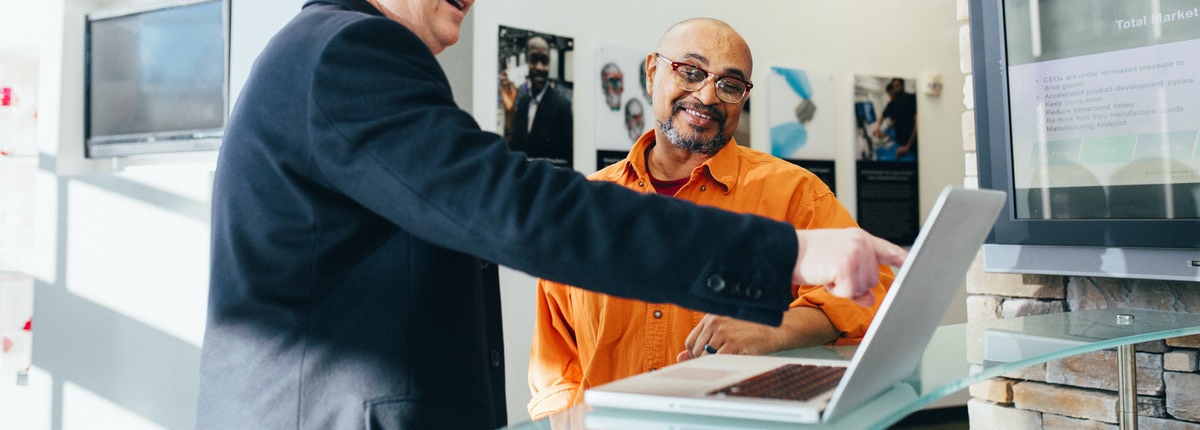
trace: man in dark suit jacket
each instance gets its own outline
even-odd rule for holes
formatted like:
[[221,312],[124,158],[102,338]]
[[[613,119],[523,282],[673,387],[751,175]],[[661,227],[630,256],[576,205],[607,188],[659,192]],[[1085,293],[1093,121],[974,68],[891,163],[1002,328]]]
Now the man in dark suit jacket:
[[506,424],[498,285],[495,262],[538,276],[608,293],[661,302],[777,325],[789,301],[791,283],[828,285],[840,295],[858,296],[877,281],[876,262],[898,265],[905,251],[859,230],[794,230],[788,224],[700,207],[677,200],[638,194],[609,183],[591,183],[574,171],[524,159],[455,105],[447,79],[434,56],[458,39],[461,22],[472,0],[310,0],[261,52],[228,123],[214,181],[209,309],[201,360],[197,429],[495,428]]
[[[550,53],[548,42],[543,37],[535,36],[528,40],[526,50],[526,61],[528,69],[527,80],[528,85],[524,87],[512,106],[505,106],[505,114],[512,119],[507,137],[512,150],[525,152],[530,158],[547,160],[556,166],[570,168],[573,164],[573,116],[571,102],[558,91],[548,82]],[[531,111],[534,116],[530,122]]]

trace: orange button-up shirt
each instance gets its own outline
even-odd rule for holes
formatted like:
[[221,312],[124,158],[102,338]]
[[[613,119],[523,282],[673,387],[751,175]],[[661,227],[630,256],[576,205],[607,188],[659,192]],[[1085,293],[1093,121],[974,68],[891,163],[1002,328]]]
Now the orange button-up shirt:
[[[529,377],[533,397],[528,406],[531,417],[537,419],[565,409],[581,401],[586,388],[673,364],[688,335],[705,314],[668,304],[650,303],[605,295],[542,279],[538,281],[536,323],[532,342]],[[840,203],[829,188],[812,173],[779,158],[731,142],[693,171],[687,182],[674,197],[741,213],[751,213],[791,223],[798,229],[839,228],[858,226],[851,215]],[[880,266],[880,283],[871,290],[877,300],[871,308],[862,307],[851,300],[833,296],[820,286],[793,286],[793,307],[803,306],[820,308],[843,335],[835,344],[855,344],[859,343],[894,277],[889,267]],[[589,179],[613,182],[644,193],[655,193],[645,163],[645,152],[656,141],[653,130],[641,136],[625,159],[591,175]]]

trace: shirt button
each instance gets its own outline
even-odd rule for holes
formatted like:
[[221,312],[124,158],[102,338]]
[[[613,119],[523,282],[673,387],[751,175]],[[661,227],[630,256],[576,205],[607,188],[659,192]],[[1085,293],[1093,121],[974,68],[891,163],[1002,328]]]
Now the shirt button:
[[644,187],[644,182],[640,181],[638,183],[639,188],[640,187]]
[[700,189],[702,190],[700,191],[706,191],[706,186],[702,185]]
[[719,274],[714,274],[708,278],[706,286],[711,291],[716,293],[720,293],[725,289],[726,285],[724,280]]
[[493,348],[490,352],[490,359],[491,363],[490,363],[493,368],[499,368],[501,365],[501,356],[499,351]]
[[654,318],[659,319],[663,316],[661,315],[663,315],[661,310],[655,310],[653,313]]

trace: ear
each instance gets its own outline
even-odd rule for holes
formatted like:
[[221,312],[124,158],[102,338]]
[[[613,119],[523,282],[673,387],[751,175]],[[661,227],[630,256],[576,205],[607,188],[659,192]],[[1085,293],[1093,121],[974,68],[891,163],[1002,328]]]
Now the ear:
[[658,63],[656,54],[653,52],[647,55],[645,62],[646,76],[646,82],[645,82],[647,93],[653,97],[653,82],[656,75],[656,71]]

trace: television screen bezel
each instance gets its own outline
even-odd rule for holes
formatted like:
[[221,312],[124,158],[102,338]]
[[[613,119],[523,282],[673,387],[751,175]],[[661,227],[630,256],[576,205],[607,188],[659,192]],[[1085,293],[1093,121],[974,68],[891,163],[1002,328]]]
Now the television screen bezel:
[[[84,157],[88,159],[131,158],[177,154],[214,152],[219,149],[230,111],[229,95],[230,81],[229,69],[230,61],[230,6],[228,0],[175,0],[93,11],[85,15],[83,53],[84,57],[83,68],[84,85],[83,90],[83,129]],[[197,5],[206,3],[219,3],[221,10],[222,65],[221,95],[222,99],[221,126],[214,128],[191,130],[175,130],[132,134],[91,136],[92,60],[92,37],[91,26],[93,22],[161,12],[176,8]]]
[[1004,22],[1003,0],[970,0],[969,11],[978,175],[979,187],[1004,191],[1009,195],[1004,210],[984,246],[984,270],[1000,272],[1200,281],[1200,219],[1021,219],[1016,216],[1014,180],[1012,176],[1012,161]]

